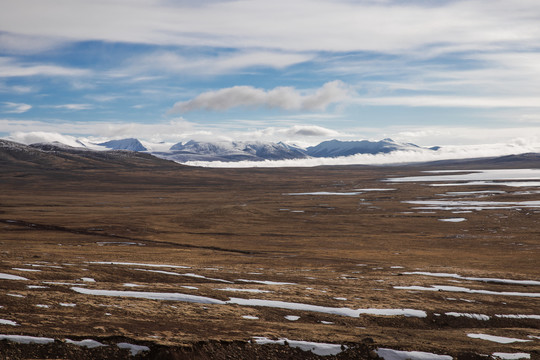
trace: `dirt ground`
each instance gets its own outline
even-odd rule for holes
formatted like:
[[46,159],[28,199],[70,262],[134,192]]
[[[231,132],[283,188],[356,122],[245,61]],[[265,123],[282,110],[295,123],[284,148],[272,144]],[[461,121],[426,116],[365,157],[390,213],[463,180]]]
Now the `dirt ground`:
[[[403,201],[441,199],[448,192],[501,191],[483,194],[458,195],[451,199],[516,202],[540,200],[536,187],[481,186],[433,187],[424,182],[383,182],[390,177],[421,175],[421,171],[440,167],[363,167],[359,166],[275,169],[203,169],[171,165],[155,167],[67,168],[4,167],[0,175],[0,273],[27,279],[0,278],[0,334],[52,338],[48,344],[20,344],[10,340],[0,340],[1,359],[86,359],[90,358],[199,359],[318,359],[315,353],[293,347],[294,341],[339,344],[342,351],[325,359],[377,359],[376,350],[383,348],[448,355],[456,359],[482,359],[494,353],[527,353],[534,359],[540,358],[540,229],[538,208],[493,209],[454,214],[448,210],[421,210]],[[188,300],[147,298],[148,293],[194,295]],[[477,338],[474,333],[523,340],[504,344]],[[374,309],[411,309],[425,315],[412,316],[407,312],[391,315],[377,313]],[[148,346],[132,357],[129,350],[117,347],[118,342]],[[65,340],[95,340],[106,346],[90,348],[70,343]],[[257,345],[256,338],[288,339],[286,344]],[[286,195],[307,192],[357,192],[351,195]],[[439,219],[465,217],[464,222],[444,222]],[[345,316],[342,308],[365,311]],[[244,305],[235,299],[262,300]],[[395,189],[387,191],[361,191],[367,188]],[[503,282],[496,279],[526,280],[530,282]],[[117,290],[116,296],[97,290]]]

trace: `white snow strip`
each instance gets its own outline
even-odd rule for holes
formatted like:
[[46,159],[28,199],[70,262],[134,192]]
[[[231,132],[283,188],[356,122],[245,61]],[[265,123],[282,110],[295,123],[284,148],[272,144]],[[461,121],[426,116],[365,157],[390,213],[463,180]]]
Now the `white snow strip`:
[[51,307],[49,305],[41,304],[36,304],[35,306],[39,308],[47,308]]
[[282,195],[289,195],[293,196],[302,195],[329,196],[337,195],[338,196],[349,196],[363,194],[360,192],[307,192],[303,193],[285,193]]
[[530,354],[526,353],[507,353],[497,352],[492,354],[492,356],[500,359],[509,360],[525,359],[529,359],[531,358]]
[[184,288],[192,290],[198,290],[198,287],[192,286],[182,286],[182,288]]
[[16,294],[8,293],[7,295],[12,297],[23,298],[26,296],[20,294]]
[[242,318],[252,320],[258,320],[259,318],[260,317],[248,315],[243,315]]
[[136,269],[134,270],[143,271],[157,273],[176,276],[182,276],[187,277],[198,278],[213,281],[227,283],[234,283],[232,282],[227,280],[214,278],[209,278],[202,275],[195,274],[191,273],[183,273],[183,274],[172,272],[160,270],[140,269]]
[[508,344],[518,342],[529,342],[533,340],[528,340],[513,338],[497,336],[490,335],[484,334],[478,334],[470,333],[472,334],[467,334],[468,337],[472,338],[485,340],[498,343],[504,344]]
[[0,273],[0,280],[27,280],[29,279],[20,276],[3,273]]
[[42,337],[38,337],[19,335],[0,335],[0,340],[6,340],[18,343],[25,344],[48,344],[54,342],[54,339],[50,338]]
[[443,195],[454,196],[458,196],[477,195],[485,195],[502,194],[506,194],[506,191],[489,190],[485,190],[483,191],[474,191],[454,192],[447,192]]
[[540,320],[540,315],[529,315],[511,314],[496,314],[495,316],[499,318],[521,319],[531,319]]
[[468,313],[448,312],[444,314],[448,316],[459,317],[465,317],[478,320],[486,321],[490,320],[490,316],[482,314]]
[[363,314],[367,315],[390,316],[395,316],[418,317],[423,318],[427,316],[425,311],[410,309],[357,309],[343,308],[329,307],[299,303],[288,302],[269,300],[236,298],[232,298],[226,303],[248,306],[256,306],[276,308],[325,313],[351,317],[358,317]]
[[356,191],[369,192],[371,192],[376,191],[374,192],[381,191],[393,191],[397,189],[393,188],[363,188],[361,189],[353,189]]
[[123,286],[128,287],[144,287],[145,285],[136,284],[132,283],[124,283]]
[[146,346],[138,345],[127,343],[118,343],[117,346],[122,349],[128,349],[130,352],[131,356],[135,356],[141,352],[146,351],[150,351],[150,348]]
[[439,355],[431,353],[416,351],[402,351],[385,348],[378,348],[376,351],[377,355],[385,360],[452,360],[453,358],[448,355]]
[[315,354],[321,356],[327,356],[336,355],[342,352],[344,347],[345,349],[348,347],[337,344],[321,343],[311,342],[290,340],[286,338],[281,338],[277,340],[272,340],[265,337],[253,337],[256,344],[264,345],[267,344],[276,344],[283,345],[288,344],[290,347],[297,348],[303,351],[310,351]]
[[446,222],[451,222],[455,223],[459,222],[463,222],[467,220],[466,218],[446,218],[442,219],[438,219],[439,221]]
[[418,286],[394,286],[394,289],[408,290],[423,291],[439,291],[460,292],[476,294],[494,295],[507,296],[536,297],[540,297],[540,293],[533,293],[511,292],[500,292],[485,290],[475,290],[462,287],[450,286],[434,285],[430,287]]
[[64,341],[69,344],[71,344],[82,347],[91,348],[101,347],[108,346],[96,341],[91,339],[87,339],[79,341],[72,340],[66,338]]
[[455,186],[497,186],[520,187],[540,187],[540,182],[536,181],[512,181],[504,182],[482,181],[469,181],[471,182],[455,183],[448,183],[430,184],[430,186],[439,187],[444,186],[442,187]]
[[31,272],[41,272],[41,270],[35,269],[19,268],[13,268],[11,269],[16,271]]
[[445,200],[411,200],[407,201],[404,201],[404,203],[416,205],[425,205],[421,207],[416,207],[413,209],[424,210],[482,210],[505,209],[530,208],[540,208],[540,201],[528,201],[506,202],[485,201]]
[[401,274],[408,275],[420,275],[436,277],[446,277],[465,280],[473,281],[477,281],[491,283],[509,284],[520,285],[526,285],[530,286],[533,285],[540,286],[540,281],[530,280],[516,280],[508,279],[490,278],[468,277],[450,273],[441,273],[421,272],[418,271],[414,272],[404,272]]
[[48,286],[32,285],[27,285],[26,287],[29,289],[44,289],[49,288]]
[[74,283],[66,282],[48,281],[42,281],[42,283],[50,285],[62,285],[71,286],[75,285],[80,286],[85,286],[88,284]]
[[18,326],[19,324],[14,321],[10,320],[0,319],[0,325],[7,325],[14,326]]
[[133,242],[97,242],[95,243],[99,246],[110,245],[129,246],[134,245],[144,246],[145,244]]
[[490,181],[499,180],[503,181],[508,180],[540,180],[540,169],[492,169],[488,170],[467,170],[465,174],[460,174],[438,173],[444,175],[429,175],[406,177],[384,179],[385,181],[394,182],[428,182],[451,181]]
[[63,268],[62,266],[52,265],[35,264],[23,264],[27,266],[38,267],[45,267],[61,269]]
[[268,293],[272,292],[268,290],[252,289],[233,288],[228,287],[228,288],[215,289],[218,290],[223,291],[238,292],[257,293]]
[[285,315],[285,319],[286,319],[290,321],[296,321],[300,319],[300,316],[291,315],[287,315],[286,317]]
[[88,277],[82,277],[81,280],[85,282],[96,282],[96,280],[92,278]]
[[236,279],[235,281],[251,283],[255,283],[267,285],[297,285],[296,283],[284,282],[267,281],[261,280],[254,280],[240,279]]
[[102,262],[94,261],[88,263],[92,264],[113,265],[137,266],[153,267],[162,268],[176,268],[187,269],[191,267],[187,266],[174,265],[166,264],[155,264],[143,263],[121,262]]
[[227,301],[223,301],[211,298],[186,294],[174,293],[141,292],[131,291],[101,290],[72,287],[73,291],[83,294],[102,296],[144,298],[145,299],[178,301],[211,304],[233,304],[245,306],[256,306],[305,311],[318,312],[353,317],[358,317],[363,314],[367,315],[386,316],[400,316],[425,318],[427,316],[426,311],[410,309],[358,309],[327,307],[323,306],[289,302],[255,299],[231,298]]
[[77,305],[73,303],[59,303],[60,306],[67,307],[74,307]]
[[164,300],[188,302],[210,304],[226,304],[226,302],[211,298],[186,294],[176,293],[168,293],[146,292],[126,291],[104,290],[89,289],[76,287],[72,287],[71,289],[78,293],[90,295],[121,297],[127,297],[148,299],[155,300]]

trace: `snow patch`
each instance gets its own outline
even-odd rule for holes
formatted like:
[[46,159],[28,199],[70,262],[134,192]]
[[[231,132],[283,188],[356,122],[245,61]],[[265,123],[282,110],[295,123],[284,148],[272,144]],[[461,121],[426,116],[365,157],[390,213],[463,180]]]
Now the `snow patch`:
[[310,351],[315,354],[321,356],[327,356],[336,355],[342,352],[348,346],[343,346],[339,344],[319,343],[314,342],[300,341],[290,340],[286,338],[281,338],[277,340],[272,340],[268,338],[264,337],[254,337],[255,343],[260,345],[271,344],[288,345],[293,348],[297,348],[303,351]]
[[6,340],[22,344],[46,344],[53,343],[55,339],[43,337],[38,337],[19,335],[1,335],[0,333],[0,340]]
[[3,273],[0,273],[0,279],[5,280],[20,280],[25,281],[30,279],[25,278],[20,276]]
[[385,348],[378,348],[376,351],[377,355],[385,360],[452,360],[453,358],[448,355],[439,355],[431,353],[416,351],[402,351]]
[[18,326],[20,325],[16,322],[11,320],[0,319],[0,325],[7,325],[14,326]]
[[228,287],[228,288],[215,289],[218,290],[223,291],[238,292],[257,293],[268,293],[272,292],[268,290],[252,289],[233,288]]
[[146,351],[150,351],[150,348],[146,346],[127,343],[118,343],[117,346],[121,349],[128,349],[130,352],[131,356],[135,356],[142,352]]
[[506,360],[526,359],[530,359],[531,358],[530,354],[526,353],[507,353],[497,352],[492,354],[492,356],[498,358]]
[[89,348],[93,348],[107,346],[97,341],[91,339],[87,339],[79,341],[77,341],[71,340],[66,338],[64,341],[69,344],[72,344],[77,346]]
[[478,294],[493,295],[510,296],[533,297],[540,297],[540,293],[533,293],[511,292],[500,292],[485,290],[475,290],[462,287],[450,286],[434,285],[430,287],[418,286],[394,286],[394,289],[408,290],[421,291],[437,291],[460,292]]
[[188,269],[191,267],[178,265],[162,264],[155,264],[143,263],[121,262],[104,262],[94,261],[88,263],[92,264],[113,265],[137,266],[151,267],[164,268],[175,268]]
[[490,316],[482,314],[468,313],[448,312],[444,314],[448,316],[459,317],[465,317],[478,320],[486,321],[490,320]]
[[255,280],[239,279],[234,280],[237,281],[251,283],[255,283],[267,285],[297,285],[296,283],[282,282],[269,281],[259,280]]
[[404,272],[401,274],[408,275],[420,275],[436,277],[446,277],[465,280],[473,281],[477,281],[491,283],[509,284],[518,285],[533,285],[540,286],[540,281],[530,280],[516,280],[508,279],[490,278],[468,277],[450,273],[437,273],[414,271],[416,272]]
[[31,272],[41,272],[41,270],[35,269],[19,268],[13,268],[11,269],[16,271]]
[[521,319],[531,319],[540,320],[540,315],[529,315],[511,314],[496,314],[495,316],[499,318]]
[[479,334],[471,333],[466,335],[471,338],[472,338],[485,340],[498,343],[504,344],[508,344],[518,342],[529,342],[533,340],[528,340],[513,338],[506,337],[496,336],[485,334]]

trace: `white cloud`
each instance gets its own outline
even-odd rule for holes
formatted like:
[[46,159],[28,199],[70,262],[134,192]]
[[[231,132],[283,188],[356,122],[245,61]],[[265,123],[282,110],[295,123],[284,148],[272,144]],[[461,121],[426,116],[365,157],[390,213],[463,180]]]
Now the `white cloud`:
[[466,146],[448,146],[436,151],[424,149],[420,149],[412,151],[398,151],[385,154],[369,155],[371,154],[359,154],[345,157],[329,158],[317,158],[268,161],[214,162],[194,161],[188,162],[185,164],[196,166],[227,168],[268,167],[309,167],[327,165],[374,165],[408,163],[456,159],[475,158],[501,156],[531,152],[540,152],[540,142],[532,143],[518,140],[510,143],[489,144]]
[[176,142],[183,140],[188,140],[196,137],[200,135],[210,136],[212,128],[202,128],[181,118],[166,122],[158,123],[132,123],[110,122],[75,122],[20,120],[6,119],[0,119],[0,129],[11,136],[17,133],[17,138],[21,138],[25,134],[34,134],[38,133],[55,134],[70,134],[68,136],[84,137],[97,142],[113,139],[119,139],[132,137],[153,142],[169,141]]
[[14,34],[52,38],[68,41],[100,40],[114,42],[142,43],[164,45],[213,46],[236,48],[256,48],[279,49],[291,51],[379,51],[386,52],[407,51],[435,44],[445,47],[456,45],[468,45],[477,49],[483,49],[494,44],[501,46],[539,45],[540,37],[540,3],[529,0],[513,0],[511,6],[504,0],[493,0],[488,3],[484,0],[426,2],[422,1],[399,2],[385,1],[282,0],[223,1],[197,2],[145,1],[127,2],[123,0],[96,1],[76,0],[53,0],[45,2],[38,0],[19,0],[6,3],[0,16],[0,30]]
[[94,108],[94,106],[90,104],[63,104],[59,105],[53,105],[49,107],[57,109],[73,110],[75,111],[78,110],[89,110]]
[[49,37],[44,37],[37,35],[24,35],[9,33],[0,33],[0,53],[21,54],[28,54],[37,53],[53,49],[61,45],[63,41]]
[[313,125],[296,125],[286,130],[286,134],[290,136],[322,136],[326,137],[331,136],[336,136],[340,134],[337,131],[319,126]]
[[22,103],[4,102],[4,108],[3,112],[5,113],[9,113],[18,114],[23,113],[31,109],[33,107],[30,105]]
[[91,72],[87,70],[53,65],[33,64],[22,64],[10,57],[0,57],[0,77],[14,77],[37,76],[64,76],[68,77],[73,76],[80,76],[87,75]]
[[[210,75],[219,74],[259,67],[282,69],[289,66],[308,61],[314,58],[313,54],[287,52],[252,50],[242,50],[244,51],[229,52],[216,55],[196,55],[186,56],[170,51],[162,51],[148,54],[130,59],[123,68],[114,72],[113,76],[129,76],[135,79],[142,79],[133,75],[142,72],[148,73],[163,72],[180,74],[185,75]],[[142,77],[143,80],[149,77]]]
[[60,143],[75,147],[79,147],[82,145],[77,142],[77,138],[73,136],[60,134],[59,133],[38,131],[34,131],[32,132],[17,132],[11,133],[8,138],[9,140],[25,144],[43,143],[44,142],[48,143],[53,142],[60,142]]
[[540,102],[537,97],[507,97],[499,96],[495,97],[479,96],[458,96],[417,95],[413,96],[398,96],[376,97],[365,97],[357,98],[353,100],[356,103],[364,105],[387,106],[435,107],[449,107],[472,108],[511,108],[515,107],[526,108],[536,108],[540,107]]
[[187,112],[197,110],[205,110],[222,111],[237,107],[260,108],[260,107],[281,109],[286,110],[306,110],[310,111],[319,110],[323,110],[330,104],[343,101],[349,97],[351,90],[342,82],[337,80],[326,83],[320,88],[310,94],[304,95],[299,91],[292,87],[277,87],[270,90],[266,90],[249,86],[236,86],[213,91],[205,92],[190,100],[176,103],[170,111],[172,113]]

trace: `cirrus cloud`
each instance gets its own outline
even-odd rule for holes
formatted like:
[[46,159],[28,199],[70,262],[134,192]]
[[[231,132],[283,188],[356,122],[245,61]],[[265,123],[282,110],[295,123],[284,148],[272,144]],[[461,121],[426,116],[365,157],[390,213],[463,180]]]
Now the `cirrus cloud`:
[[309,94],[304,94],[293,87],[277,87],[270,90],[266,90],[249,86],[236,86],[203,93],[190,100],[175,103],[169,113],[183,113],[198,110],[222,111],[237,107],[258,108],[270,108],[286,110],[302,110],[306,111],[323,110],[327,108],[330,104],[344,101],[349,97],[352,91],[346,84],[338,80],[325,83],[322,87]]
[[23,113],[31,109],[32,107],[31,105],[22,103],[4,102],[4,108],[3,112],[6,113],[18,114]]

